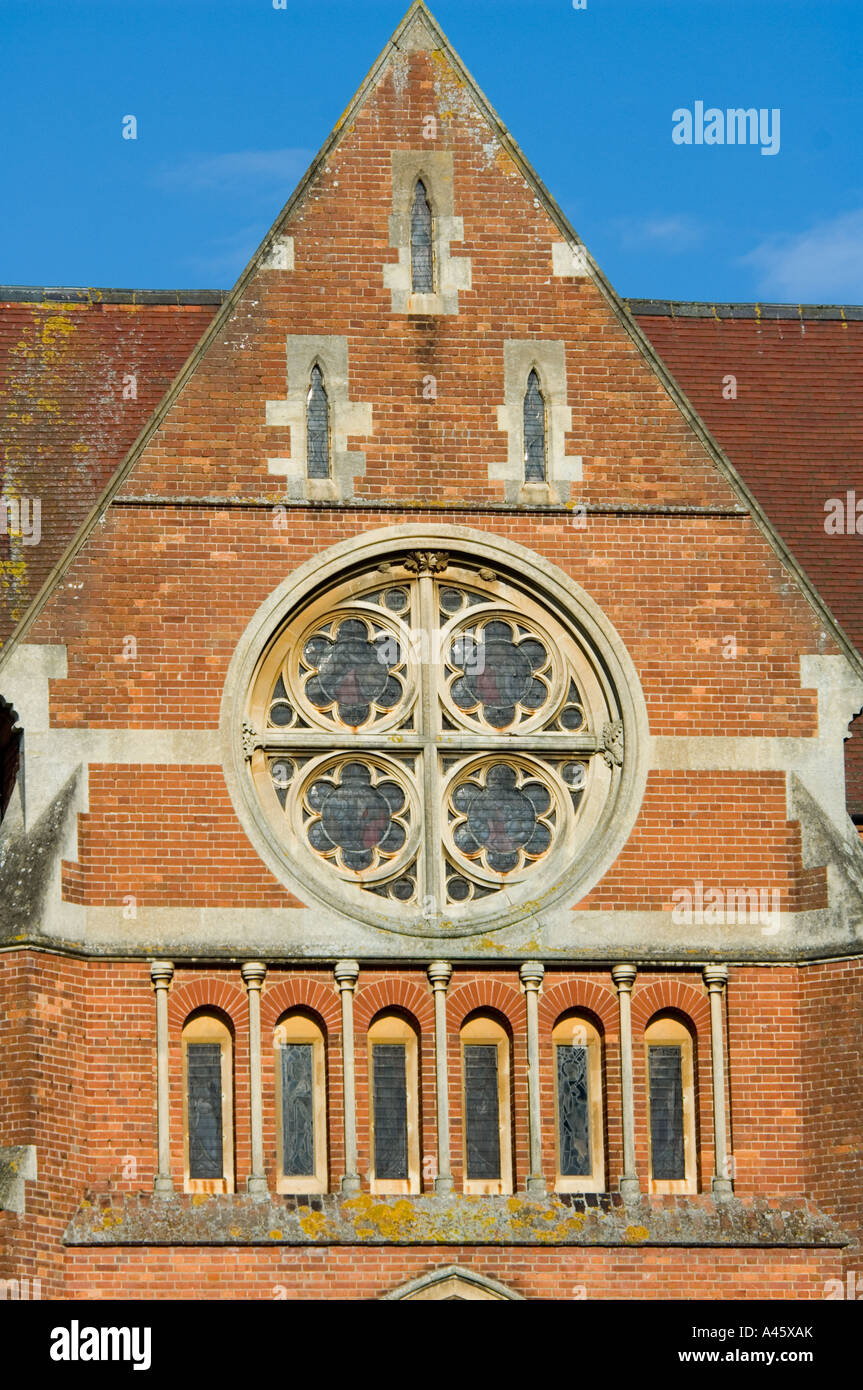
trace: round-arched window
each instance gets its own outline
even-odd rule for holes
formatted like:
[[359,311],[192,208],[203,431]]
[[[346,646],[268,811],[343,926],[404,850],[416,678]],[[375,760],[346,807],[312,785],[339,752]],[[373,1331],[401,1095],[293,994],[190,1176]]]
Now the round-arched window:
[[398,550],[386,558],[351,566],[298,599],[267,634],[252,665],[243,710],[244,793],[292,881],[351,916],[417,933],[469,930],[524,914],[524,906],[560,896],[596,854],[594,842],[615,810],[626,758],[624,707],[610,663],[579,619],[521,577],[463,552]]

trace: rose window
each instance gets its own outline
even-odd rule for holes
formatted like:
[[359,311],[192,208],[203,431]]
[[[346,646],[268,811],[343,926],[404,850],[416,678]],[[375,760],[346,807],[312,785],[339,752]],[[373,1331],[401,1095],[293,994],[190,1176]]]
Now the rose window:
[[400,556],[335,582],[291,611],[257,662],[245,710],[243,741],[251,787],[287,866],[312,892],[355,916],[411,929],[444,930],[516,910],[558,891],[613,803],[623,767],[623,734],[617,696],[605,667],[577,622],[518,582],[467,559],[424,552]]

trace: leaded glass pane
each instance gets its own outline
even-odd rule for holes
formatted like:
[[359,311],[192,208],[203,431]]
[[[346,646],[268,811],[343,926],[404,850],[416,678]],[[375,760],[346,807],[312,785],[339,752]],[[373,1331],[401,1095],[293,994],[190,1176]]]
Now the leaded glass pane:
[[408,1179],[406,1044],[379,1044],[373,1045],[374,1167],[375,1177],[378,1181]]
[[314,1110],[313,1043],[289,1043],[281,1045],[281,1087],[283,1172],[285,1176],[314,1176]]
[[328,400],[323,380],[323,374],[316,364],[312,369],[307,400],[307,461],[309,478],[328,478],[330,473],[329,412]]
[[546,478],[546,418],[545,403],[541,390],[537,373],[534,369],[529,375],[527,390],[524,401],[524,430],[525,482],[544,482]]
[[501,1178],[499,1101],[498,1082],[498,1047],[493,1044],[464,1044],[466,1155],[467,1179],[496,1180]]
[[684,1143],[682,1065],[682,1047],[673,1045],[657,1045],[648,1047],[649,1067],[652,1173],[653,1180],[682,1180],[686,1178]]
[[220,1179],[223,1175],[222,1084],[222,1049],[219,1043],[188,1043],[187,1048],[188,1122],[189,1152],[189,1175],[191,1179]]
[[588,1177],[592,1171],[589,1113],[588,1047],[581,1045],[557,1045],[558,1116],[560,1173],[562,1177]]
[[432,215],[424,183],[420,180],[416,185],[411,217],[412,288],[415,293],[432,293],[434,289],[433,276],[432,231]]

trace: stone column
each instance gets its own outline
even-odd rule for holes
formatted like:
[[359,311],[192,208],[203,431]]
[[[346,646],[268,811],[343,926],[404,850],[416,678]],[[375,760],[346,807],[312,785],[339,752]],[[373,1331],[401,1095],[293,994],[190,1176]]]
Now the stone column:
[[620,1191],[625,1199],[637,1197],[640,1190],[637,1172],[635,1145],[632,1035],[631,1024],[631,994],[637,971],[635,966],[628,964],[614,966],[611,973],[618,993],[619,1011],[624,1169],[620,1182]]
[[345,1172],[341,1181],[341,1189],[344,1193],[355,1194],[361,1191],[360,1177],[358,1172],[355,1080],[353,1005],[353,997],[360,967],[356,961],[343,960],[337,963],[334,969],[334,976],[341,995],[344,1104]]
[[438,1172],[435,1181],[435,1191],[447,1194],[454,1190],[450,1162],[449,1103],[448,1090],[446,993],[452,973],[452,966],[443,960],[430,963],[427,974],[433,990],[435,1018],[436,1117],[437,1121],[437,1148]]
[[259,961],[245,962],[241,968],[241,975],[247,989],[249,1012],[250,1111],[251,1131],[251,1173],[247,1181],[247,1189],[250,1195],[260,1198],[266,1198],[268,1194],[263,1148],[262,1096],[261,1017],[261,991],[267,971],[266,965]]
[[150,969],[150,975],[156,998],[157,1026],[157,1107],[158,1171],[154,1180],[154,1194],[158,1197],[169,1197],[175,1192],[171,1173],[170,1128],[169,1041],[167,999],[168,990],[174,973],[173,963],[166,961],[152,961]]
[[544,976],[544,966],[541,962],[531,961],[521,965],[519,975],[526,995],[527,1028],[530,1170],[527,1177],[526,1187],[529,1194],[540,1195],[546,1193],[546,1185],[543,1174],[542,1157],[538,1007],[538,992]]
[[732,1197],[733,1191],[728,1154],[723,1031],[723,1000],[728,974],[727,967],[723,965],[709,965],[704,967],[703,975],[710,1002],[715,1164],[715,1173],[712,1180],[712,1192],[716,1198]]

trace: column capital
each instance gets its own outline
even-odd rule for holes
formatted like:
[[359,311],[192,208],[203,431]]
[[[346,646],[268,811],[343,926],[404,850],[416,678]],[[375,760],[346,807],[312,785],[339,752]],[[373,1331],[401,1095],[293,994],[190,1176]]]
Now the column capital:
[[545,971],[544,963],[537,961],[529,961],[522,964],[519,969],[519,977],[526,991],[538,991],[544,977]]
[[429,964],[427,971],[428,978],[434,991],[446,990],[452,975],[452,967],[449,962],[438,960]]
[[356,987],[359,971],[359,963],[352,960],[341,960],[334,966],[334,976],[340,991],[348,990],[352,992]]
[[637,975],[637,967],[631,964],[618,964],[611,969],[611,977],[619,993],[630,993]]
[[172,962],[168,961],[157,960],[151,962],[150,969],[150,976],[154,989],[167,989],[171,982],[174,972],[174,966]]
[[251,961],[244,963],[241,967],[241,976],[248,990],[261,989],[267,973],[267,967],[265,963],[260,961]]
[[728,975],[728,967],[723,964],[710,964],[703,967],[703,976],[705,985],[709,993],[722,993],[727,983]]

